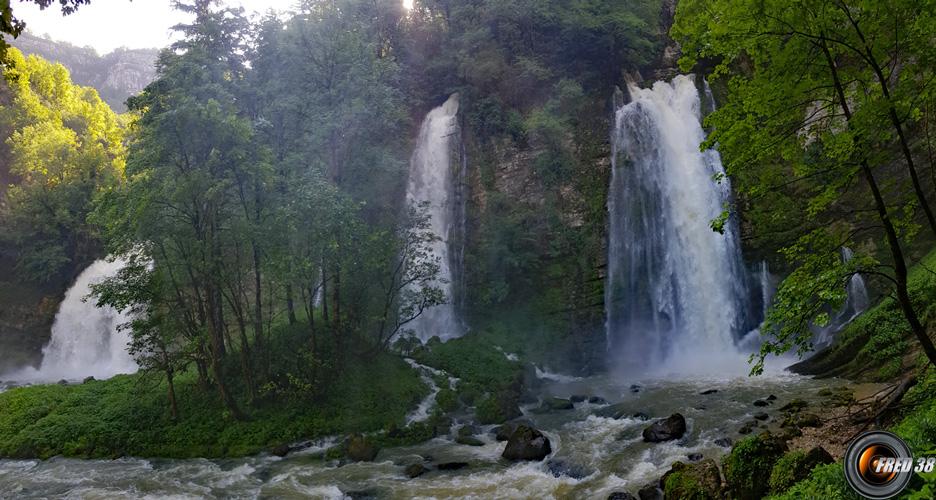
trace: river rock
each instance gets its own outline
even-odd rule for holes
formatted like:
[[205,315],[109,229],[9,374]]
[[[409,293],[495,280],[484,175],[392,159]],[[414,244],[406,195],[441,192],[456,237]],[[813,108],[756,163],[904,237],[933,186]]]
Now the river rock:
[[684,418],[680,413],[675,413],[669,417],[658,420],[642,431],[642,435],[645,442],[662,442],[681,438],[686,433],[686,423]]
[[625,403],[616,403],[597,410],[594,414],[599,417],[619,419],[628,414],[630,410]]
[[780,411],[789,412],[797,412],[808,406],[807,402],[801,399],[794,399],[785,405],[780,407]]
[[455,440],[456,443],[469,446],[474,446],[478,447],[480,446],[484,446],[485,443],[479,439],[472,436],[458,436]]
[[612,492],[607,498],[607,500],[637,500],[633,495],[627,492],[622,492]]
[[379,451],[379,447],[370,439],[360,434],[356,434],[349,437],[346,449],[346,454],[349,459],[353,461],[373,461]]
[[691,453],[687,455],[687,459],[691,462],[697,462],[701,461],[704,457],[701,453]]
[[507,441],[516,429],[518,425],[526,425],[530,427],[534,426],[533,421],[523,418],[525,419],[516,419],[505,423],[493,429],[493,432],[497,441]]
[[532,427],[526,425],[520,424],[516,428],[508,440],[507,444],[502,454],[503,458],[516,461],[523,460],[542,460],[552,452],[551,445],[549,439],[538,430]]
[[764,421],[769,419],[769,415],[767,413],[763,412],[756,412],[758,413],[754,413],[753,417],[757,420]]
[[642,388],[641,386],[637,384],[634,384],[629,387],[631,393],[638,393],[640,392]]
[[438,470],[447,471],[457,470],[465,468],[469,465],[467,462],[462,462],[455,461],[451,462],[439,463],[436,467]]
[[573,402],[568,399],[559,398],[553,397],[554,398],[549,398],[544,401],[543,406],[549,410],[569,410],[574,408]]
[[753,401],[753,406],[760,407],[765,407],[769,405],[767,401],[760,399]]
[[664,500],[663,493],[662,489],[659,487],[657,483],[650,483],[641,488],[638,492],[638,496],[640,500]]
[[[798,459],[790,460],[785,461],[786,467],[779,471],[780,467],[775,466],[771,474],[770,483],[771,487],[776,491],[783,491],[791,487],[796,483],[806,479],[814,468],[819,465],[829,464],[834,462],[834,458],[824,449],[819,446],[815,446],[804,454],[798,454]],[[785,456],[792,458],[790,454]]]
[[775,395],[771,394],[772,395],[768,395],[766,399],[768,401],[774,401],[778,398]]
[[714,394],[718,392],[718,389],[708,389],[701,392],[699,393],[702,395],[709,395]]
[[588,399],[587,395],[576,394],[578,395],[570,395],[569,400],[573,403],[579,403],[584,402]]
[[410,465],[405,468],[404,473],[410,478],[415,478],[420,476],[424,474],[430,470],[421,463],[415,463]]
[[632,418],[643,421],[647,421],[651,418],[649,414],[645,412],[637,412],[632,415]]
[[715,461],[711,459],[707,459],[695,464],[687,464],[677,461],[661,480],[664,498],[672,498],[677,499],[690,498],[702,500],[715,500],[723,498],[723,490],[720,471]]
[[753,500],[765,497],[769,489],[769,479],[774,466],[787,450],[786,442],[768,432],[764,432],[756,436],[747,438],[735,445],[729,454],[723,459],[723,472],[730,498],[741,500]]
[[576,464],[560,459],[552,459],[546,462],[547,467],[554,477],[558,478],[563,477],[569,477],[573,479],[581,479],[589,476],[592,472],[580,465]]
[[481,429],[474,425],[470,424],[466,424],[459,428],[458,432],[458,436],[462,436],[466,437],[469,436],[473,436],[481,433]]
[[280,457],[284,457],[292,451],[290,445],[286,444],[282,444],[273,448],[270,453],[275,456]]
[[729,448],[732,446],[733,442],[731,438],[727,437],[722,437],[724,438],[719,438],[715,440],[714,439],[714,444],[721,447]]
[[608,404],[608,401],[603,398],[604,397],[597,396],[593,396],[588,399],[588,403],[592,404],[601,405]]

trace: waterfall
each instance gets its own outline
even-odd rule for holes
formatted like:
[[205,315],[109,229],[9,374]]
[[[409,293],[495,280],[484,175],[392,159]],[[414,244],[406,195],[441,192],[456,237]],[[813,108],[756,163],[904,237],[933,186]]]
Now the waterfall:
[[98,260],[85,269],[67,291],[54,320],[49,343],[43,349],[43,358],[39,369],[28,368],[10,376],[13,380],[51,382],[62,379],[78,380],[91,376],[101,380],[118,374],[136,372],[138,367],[126,348],[130,340],[129,332],[117,330],[118,325],[129,321],[127,316],[109,307],[97,307],[93,298],[88,298],[92,285],[115,275],[125,263],[119,259],[112,262]]
[[738,358],[735,344],[749,323],[750,297],[748,274],[742,261],[736,225],[731,219],[724,227],[724,234],[716,233],[710,226],[730,200],[731,188],[716,150],[700,151],[699,146],[706,136],[701,124],[700,96],[691,76],[682,75],[669,82],[656,82],[650,90],[629,85],[630,102],[616,109],[612,141],[612,174],[608,200],[609,221],[608,269],[605,296],[607,343],[612,364],[625,371],[640,371],[663,365],[679,366],[683,360],[711,361],[711,356],[727,354]]
[[459,141],[452,140],[459,135],[456,118],[459,105],[459,94],[452,94],[445,103],[429,112],[421,125],[417,146],[411,158],[407,194],[407,204],[414,205],[428,202],[428,207],[432,232],[441,239],[432,244],[433,254],[440,259],[440,275],[437,284],[447,296],[447,303],[429,308],[408,325],[421,340],[425,341],[436,335],[444,340],[460,336],[465,330],[458,318],[456,305],[460,302],[461,272],[463,265],[463,249],[465,217],[463,189],[465,166],[463,161],[453,161],[453,156],[464,158]]
[[[867,289],[864,280],[861,275],[856,273],[851,276],[846,284],[846,300],[840,309],[829,315],[829,323],[823,327],[813,325],[814,343],[815,347],[823,347],[832,343],[835,335],[869,307],[870,301]],[[847,262],[853,258],[854,254],[851,249],[844,246],[841,250],[841,258],[843,262]]]

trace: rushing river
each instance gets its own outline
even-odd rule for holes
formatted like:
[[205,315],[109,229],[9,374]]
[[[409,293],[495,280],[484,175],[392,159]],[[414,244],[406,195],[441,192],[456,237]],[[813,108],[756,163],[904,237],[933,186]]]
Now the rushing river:
[[[281,458],[265,454],[241,459],[213,460],[177,460],[126,458],[110,461],[55,458],[48,460],[0,460],[0,498],[290,498],[605,498],[613,491],[628,491],[635,495],[639,488],[659,478],[676,460],[686,461],[690,453],[718,459],[728,450],[714,442],[721,437],[741,438],[737,431],[758,410],[751,402],[772,394],[778,398],[767,410],[773,420],[784,403],[795,397],[815,401],[819,389],[843,382],[813,380],[785,373],[773,373],[756,378],[639,381],[621,385],[604,378],[567,379],[544,386],[543,394],[567,397],[573,394],[598,395],[612,403],[625,402],[628,416],[641,412],[658,419],[679,411],[686,417],[688,430],[681,440],[655,444],[642,442],[641,431],[650,423],[632,416],[619,419],[603,418],[594,414],[606,405],[577,403],[574,409],[535,415],[530,407],[523,410],[551,440],[554,453],[544,462],[512,463],[500,458],[505,444],[494,439],[490,426],[482,428],[482,446],[459,445],[449,438],[437,438],[420,445],[382,450],[374,462],[343,464],[323,458],[323,450],[336,441],[325,441],[304,451]],[[425,463],[468,462],[468,467],[453,471],[434,470],[412,480],[404,472],[405,466],[417,462]],[[711,395],[699,394],[710,389],[719,390]]]

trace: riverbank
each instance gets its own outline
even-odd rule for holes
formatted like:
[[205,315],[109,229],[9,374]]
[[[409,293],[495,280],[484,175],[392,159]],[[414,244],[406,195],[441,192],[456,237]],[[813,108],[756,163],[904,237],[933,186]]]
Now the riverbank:
[[173,422],[167,409],[166,386],[163,379],[143,373],[72,385],[53,384],[14,388],[0,394],[0,456],[11,458],[48,458],[57,455],[82,458],[115,458],[127,456],[179,458],[199,457],[208,458],[245,456],[288,443],[332,435],[381,430],[404,422],[405,417],[429,391],[417,372],[397,356],[379,355],[368,362],[348,367],[346,375],[319,399],[311,400],[302,397],[280,398],[268,403],[261,401],[248,408],[248,420],[239,421],[229,417],[213,391],[199,388],[194,373],[182,374],[175,382],[181,418]]

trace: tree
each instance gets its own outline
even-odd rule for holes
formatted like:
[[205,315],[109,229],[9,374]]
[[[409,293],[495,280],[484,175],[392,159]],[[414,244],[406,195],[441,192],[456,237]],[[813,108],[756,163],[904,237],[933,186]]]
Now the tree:
[[[889,101],[871,73],[870,58],[861,58],[846,40],[858,36],[849,17],[869,10],[865,4],[847,5],[842,2],[744,2],[728,1],[680,3],[673,33],[684,46],[683,69],[690,69],[699,59],[714,61],[714,77],[727,77],[728,101],[706,120],[714,129],[704,148],[717,144],[727,159],[726,171],[739,180],[743,195],[753,200],[779,189],[794,192],[804,208],[803,234],[783,251],[794,269],[781,285],[764,329],[773,337],[763,345],[755,371],[760,371],[765,356],[796,348],[802,353],[810,347],[809,324],[827,308],[838,306],[844,299],[844,284],[855,271],[872,275],[890,284],[909,326],[932,363],[936,363],[936,350],[921,323],[907,290],[907,268],[904,246],[915,237],[918,208],[929,218],[927,203],[908,157],[903,168],[893,159],[889,135],[881,132],[894,128]],[[838,250],[845,246],[864,249],[862,256],[844,266],[837,259]],[[873,249],[882,236],[887,260],[880,262]],[[906,197],[905,183],[914,187],[912,196]],[[909,47],[907,58],[917,57]],[[920,40],[910,47],[925,47]],[[925,61],[932,56],[920,53]]]
[[11,104],[0,108],[0,120],[10,128],[7,144],[10,150],[9,173],[14,181],[0,209],[0,224],[4,229],[2,238],[18,247],[18,268],[25,278],[43,282],[62,276],[63,272],[87,263],[97,257],[101,247],[96,230],[87,220],[95,196],[122,183],[126,158],[124,139],[126,121],[114,113],[91,88],[74,86],[65,67],[32,56],[26,58],[15,48],[7,52],[9,64],[4,73],[11,92]]

